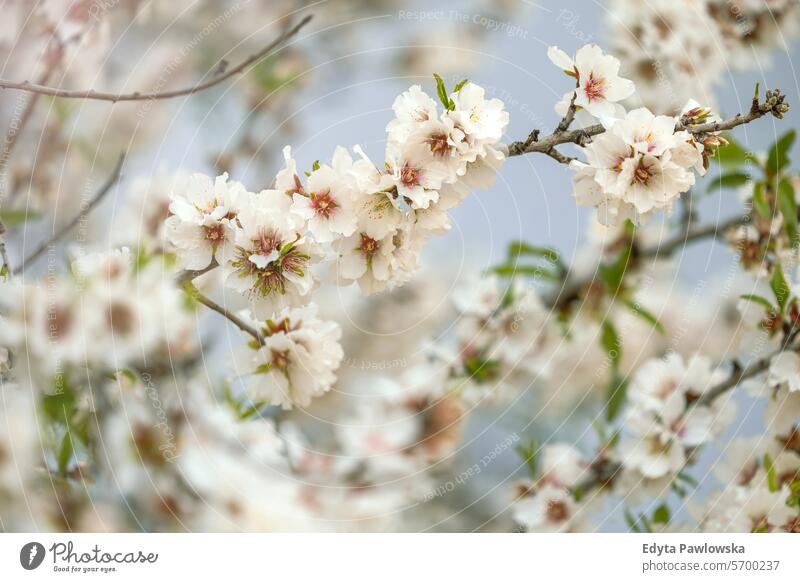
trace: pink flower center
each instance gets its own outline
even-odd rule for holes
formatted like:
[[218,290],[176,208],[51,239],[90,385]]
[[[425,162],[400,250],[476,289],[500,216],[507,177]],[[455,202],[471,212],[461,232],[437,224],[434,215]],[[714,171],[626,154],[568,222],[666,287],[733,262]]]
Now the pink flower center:
[[561,522],[567,519],[569,512],[565,503],[561,501],[550,500],[547,505],[546,514],[549,521],[556,522]]
[[339,206],[337,202],[332,198],[329,191],[323,191],[325,192],[313,193],[311,195],[311,200],[310,205],[316,214],[327,219],[334,213]]
[[222,224],[218,224],[211,226],[203,226],[205,239],[215,246],[225,239],[225,232],[224,228]]
[[361,240],[358,249],[367,259],[371,259],[375,254],[378,250],[380,243],[374,239],[363,233],[359,236]]
[[439,157],[444,157],[450,152],[450,147],[446,134],[435,134],[430,136],[427,141],[430,147],[430,149],[433,155]]
[[604,95],[606,90],[606,84],[604,79],[600,78],[597,79],[590,73],[589,77],[584,86],[584,90],[587,98],[590,102],[604,99]]
[[633,174],[631,185],[638,184],[642,186],[646,186],[655,173],[652,164],[650,165],[646,164],[643,159],[639,161],[638,165]]
[[406,164],[405,164],[401,170],[400,175],[400,181],[406,188],[412,188],[420,185],[421,179],[421,173],[419,169]]
[[280,249],[283,243],[278,234],[278,233],[272,230],[267,231],[265,230],[260,233],[259,238],[253,241],[254,249],[255,254],[268,255],[274,251]]

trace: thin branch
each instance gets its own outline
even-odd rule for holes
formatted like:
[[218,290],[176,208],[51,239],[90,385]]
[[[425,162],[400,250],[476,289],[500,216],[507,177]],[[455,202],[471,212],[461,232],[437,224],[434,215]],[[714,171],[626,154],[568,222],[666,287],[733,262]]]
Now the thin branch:
[[199,292],[195,286],[189,281],[183,285],[184,290],[195,300],[212,310],[226,318],[242,331],[253,337],[260,345],[264,345],[264,339],[261,333],[237,315],[231,312],[224,307],[218,304]]
[[577,109],[577,107],[575,103],[577,95],[577,91],[574,91],[566,113],[557,127],[556,132],[563,132],[568,130],[574,119]]
[[[751,122],[768,114],[782,116],[789,108],[780,92],[776,90],[770,99],[759,105],[756,101],[747,114],[739,114],[727,120],[697,125],[689,125],[683,120],[676,123],[675,131],[687,131],[691,134],[696,135],[721,131],[726,131]],[[586,128],[566,131],[557,131],[543,138],[532,141],[528,139],[522,142],[514,142],[508,146],[508,157],[516,156],[531,153],[543,153],[549,155],[551,150],[556,146],[569,143],[583,145],[593,137],[605,132],[606,128],[600,123]]]
[[205,269],[193,270],[184,270],[176,279],[177,286],[184,286],[188,283],[190,283],[196,278],[220,266],[219,265],[214,257],[211,262]]
[[[39,93],[34,93],[29,98],[17,124],[12,123],[6,132],[2,157],[0,157],[0,170],[4,169],[8,162],[20,136],[23,132],[32,116],[33,112],[41,94]],[[54,65],[50,65],[42,74],[39,79],[39,84],[46,84],[53,72]]]
[[94,208],[101,202],[111,189],[114,184],[119,180],[126,154],[122,153],[119,157],[118,161],[111,175],[86,206],[84,210],[78,214],[71,220],[56,231],[48,240],[44,242],[32,253],[23,259],[20,265],[13,269],[13,274],[17,275],[22,273],[28,265],[36,260],[52,245],[68,233],[87,216],[91,213]]
[[[714,223],[706,225],[691,227],[686,231],[681,232],[663,242],[645,249],[636,249],[634,255],[637,259],[660,258],[667,258],[686,244],[724,235],[729,229],[750,221],[749,215],[739,215],[719,223]],[[580,297],[582,290],[590,285],[594,279],[594,273],[592,276],[578,279],[572,279],[568,277],[564,284],[549,298],[548,303],[552,308],[559,309],[563,308]]]
[[263,58],[269,56],[288,40],[295,35],[312,19],[312,15],[307,15],[299,23],[283,32],[273,41],[258,53],[252,55],[234,67],[220,74],[205,82],[186,88],[161,92],[144,93],[138,92],[123,94],[100,92],[92,90],[68,90],[26,82],[16,82],[0,79],[0,89],[9,89],[27,91],[57,97],[75,99],[89,99],[115,102],[126,101],[143,101],[168,99],[193,94],[210,88],[227,80],[234,76],[243,72],[249,67]]

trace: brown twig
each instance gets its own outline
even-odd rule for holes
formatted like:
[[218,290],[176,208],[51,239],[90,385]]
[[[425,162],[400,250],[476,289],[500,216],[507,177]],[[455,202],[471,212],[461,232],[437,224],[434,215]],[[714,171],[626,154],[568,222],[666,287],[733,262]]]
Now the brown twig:
[[[556,131],[541,139],[531,140],[530,137],[524,141],[514,142],[508,146],[508,157],[516,156],[531,153],[543,153],[552,157],[552,151],[556,146],[570,143],[582,145],[588,140],[605,132],[606,128],[601,123],[581,129],[560,131],[560,124]],[[724,131],[749,123],[768,114],[781,116],[789,109],[778,90],[773,92],[773,98],[769,99],[762,104],[755,103],[749,112],[745,114],[739,114],[727,120],[696,125],[688,125],[682,120],[676,124],[675,130],[680,132],[684,130],[694,135]]]
[[203,269],[195,270],[185,270],[176,278],[176,282],[180,287],[192,282],[196,278],[217,268],[219,265],[215,258],[212,259],[209,265]]
[[82,211],[75,216],[67,223],[57,230],[48,240],[44,242],[32,253],[23,259],[20,265],[13,269],[13,274],[17,275],[23,272],[27,266],[39,258],[46,250],[70,231],[96,207],[108,193],[114,184],[119,180],[126,154],[122,153],[119,157],[118,161],[112,173],[100,189],[93,197]]
[[253,337],[260,345],[264,345],[264,339],[261,333],[237,315],[231,312],[204,295],[189,281],[184,283],[183,288],[192,298],[210,309],[226,318],[242,331]]
[[[671,255],[686,244],[724,235],[730,229],[742,224],[746,224],[750,219],[749,215],[740,215],[718,223],[692,227],[679,233],[663,242],[648,248],[638,249],[635,254],[637,259],[665,258]],[[594,274],[589,278],[573,279],[568,276],[564,284],[549,298],[548,303],[552,308],[562,309],[572,302],[580,298],[581,292],[591,284],[594,279]]]
[[308,15],[294,26],[284,31],[273,41],[258,53],[252,55],[237,65],[205,82],[186,88],[161,92],[144,93],[138,92],[123,94],[100,92],[92,90],[68,90],[27,82],[14,82],[0,79],[0,89],[7,89],[27,91],[57,97],[75,99],[88,99],[115,102],[125,101],[160,100],[189,95],[208,89],[227,80],[232,77],[243,72],[250,66],[265,57],[271,56],[272,52],[278,49],[282,44],[295,35],[312,19],[312,15]]

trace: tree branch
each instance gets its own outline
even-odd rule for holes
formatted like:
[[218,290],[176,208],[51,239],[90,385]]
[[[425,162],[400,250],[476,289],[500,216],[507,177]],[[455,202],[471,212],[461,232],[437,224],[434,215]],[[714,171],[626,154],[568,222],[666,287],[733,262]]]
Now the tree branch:
[[[730,130],[741,125],[747,124],[768,114],[780,117],[788,110],[788,105],[779,90],[768,92],[767,100],[761,105],[755,98],[750,111],[745,114],[739,114],[727,120],[696,125],[690,125],[683,119],[676,124],[675,131],[681,131],[685,130],[694,135]],[[605,132],[606,128],[601,124],[593,125],[583,129],[569,130],[561,130],[566,117],[553,133],[541,139],[519,141],[511,143],[508,147],[508,157],[517,156],[530,153],[543,153],[552,157],[551,152],[556,146],[569,143],[583,145],[593,137]]]
[[55,232],[48,240],[44,242],[32,253],[23,259],[20,265],[13,269],[13,274],[17,275],[23,272],[28,265],[36,260],[52,245],[64,236],[70,231],[99,204],[119,179],[125,158],[125,153],[121,153],[117,163],[111,175],[100,189],[89,202],[85,209],[74,217],[70,221]]
[[264,339],[261,333],[237,315],[231,312],[202,294],[190,281],[184,283],[183,288],[193,299],[226,318],[242,331],[253,337],[260,345],[264,345]]
[[170,91],[146,93],[137,92],[126,94],[109,93],[90,90],[68,90],[26,82],[16,82],[0,79],[0,89],[20,90],[57,97],[75,99],[88,99],[114,102],[127,101],[142,101],[167,99],[189,95],[205,90],[223,82],[240,73],[261,59],[269,56],[285,42],[296,34],[312,19],[312,15],[307,15],[296,25],[284,31],[272,42],[259,52],[252,55],[234,67],[220,74],[205,82],[189,87]]
[[[745,214],[728,219],[722,222],[688,228],[663,242],[649,248],[637,249],[633,255],[638,259],[656,258],[660,257],[665,258],[671,255],[677,250],[689,243],[723,235],[731,228],[749,222],[750,216]],[[547,301],[551,308],[561,309],[580,298],[581,291],[594,281],[594,273],[592,276],[579,279],[572,279],[568,276],[564,284]]]

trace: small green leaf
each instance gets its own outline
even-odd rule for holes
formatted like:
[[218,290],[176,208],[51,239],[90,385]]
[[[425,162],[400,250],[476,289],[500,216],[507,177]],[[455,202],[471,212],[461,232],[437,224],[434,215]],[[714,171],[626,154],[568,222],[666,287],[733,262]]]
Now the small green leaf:
[[710,185],[708,189],[710,191],[718,189],[728,189],[737,188],[745,184],[750,180],[750,176],[748,174],[741,172],[733,172],[731,173],[719,175]]
[[626,400],[627,390],[628,384],[626,380],[615,375],[610,383],[606,403],[606,417],[609,423],[614,421],[622,410],[623,405]]
[[66,475],[69,463],[73,456],[74,450],[72,438],[69,430],[67,430],[62,439],[58,455],[58,470],[61,475]]
[[464,79],[458,83],[455,87],[454,89],[454,93],[456,93],[460,91],[469,81],[469,79]]
[[522,256],[532,256],[541,257],[553,264],[563,267],[563,264],[560,259],[558,252],[551,248],[531,245],[522,241],[513,241],[508,245],[507,255],[510,263],[512,259]]
[[655,524],[660,524],[667,525],[670,521],[671,517],[669,509],[665,503],[661,503],[654,511],[651,521]]
[[39,218],[39,214],[32,212],[27,212],[24,210],[0,210],[0,220],[9,228],[13,228],[32,220]]
[[781,170],[789,164],[789,160],[788,153],[794,143],[796,136],[796,130],[790,129],[774,143],[770,147],[766,168],[769,175],[774,176],[779,174]]
[[779,307],[779,312],[782,316],[785,312],[785,308],[789,301],[790,295],[790,288],[784,276],[782,268],[780,264],[776,264],[773,269],[773,274],[770,280],[770,285],[774,294]]
[[437,87],[437,93],[441,102],[446,110],[455,110],[455,104],[449,97],[445,84],[443,80],[438,74],[434,73],[434,77],[436,81]]
[[76,401],[75,397],[69,386],[62,386],[60,392],[53,394],[48,394],[43,396],[42,405],[43,410],[50,420],[66,425],[68,424],[75,411]]
[[763,297],[758,295],[752,294],[746,294],[740,296],[741,299],[762,305],[768,312],[777,312],[778,309],[772,305],[770,301]]
[[613,263],[607,265],[602,263],[599,268],[599,275],[607,287],[611,294],[615,294],[621,289],[633,246],[629,245],[617,258]]
[[729,141],[729,145],[720,147],[715,157],[722,167],[732,168],[736,168],[744,164],[751,155],[737,142],[732,138],[728,136],[724,137]]
[[517,447],[517,451],[525,463],[527,467],[532,480],[538,480],[539,476],[538,465],[538,442],[534,439],[530,439],[527,444],[522,444]]
[[769,202],[766,197],[766,192],[765,183],[760,182],[755,185],[753,195],[753,205],[757,213],[763,218],[769,220],[772,216],[772,209]]
[[776,470],[772,459],[770,455],[766,453],[763,459],[764,466],[767,476],[767,481],[768,487],[770,492],[777,492],[780,488],[778,483]]
[[608,355],[615,370],[617,369],[621,356],[621,352],[622,344],[615,328],[612,322],[607,319],[602,323],[601,336],[601,344]]
[[524,276],[551,281],[556,281],[560,280],[559,276],[539,266],[521,265],[508,264],[498,266],[493,268],[492,272],[500,276],[505,277]]
[[482,357],[474,356],[467,359],[464,365],[469,377],[480,383],[490,380],[496,376],[496,373],[500,366],[500,361],[488,359]]
[[637,302],[630,300],[624,300],[623,303],[627,307],[636,315],[648,323],[661,334],[665,335],[665,328],[657,318],[652,313],[645,309]]
[[777,201],[777,205],[784,219],[783,224],[786,233],[792,246],[797,246],[798,240],[798,211],[792,184],[788,180],[784,179],[778,183]]

